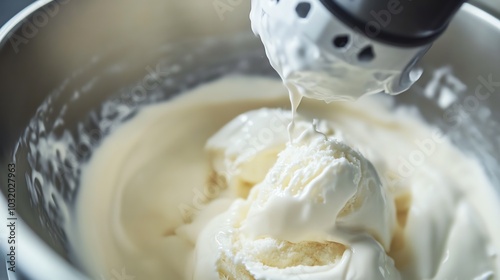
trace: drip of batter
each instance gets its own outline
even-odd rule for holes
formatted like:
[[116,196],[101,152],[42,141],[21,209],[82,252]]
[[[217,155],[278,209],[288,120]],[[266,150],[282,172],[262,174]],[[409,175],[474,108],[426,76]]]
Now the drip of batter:
[[292,120],[288,126],[289,140],[290,143],[293,143],[292,134],[293,136],[295,125],[295,117],[297,113],[297,110],[302,100],[303,96],[300,92],[300,90],[292,84],[285,84],[285,85],[288,89],[291,107],[292,116]]

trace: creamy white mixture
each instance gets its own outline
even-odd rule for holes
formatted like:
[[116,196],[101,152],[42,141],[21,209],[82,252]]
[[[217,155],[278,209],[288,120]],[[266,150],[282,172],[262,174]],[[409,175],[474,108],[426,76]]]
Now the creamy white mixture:
[[454,148],[444,136],[428,127],[407,111],[394,112],[388,109],[387,100],[380,96],[363,98],[356,103],[342,102],[329,104],[305,99],[298,111],[290,145],[287,127],[291,120],[290,102],[280,81],[262,78],[232,77],[201,86],[166,103],[150,106],[113,132],[96,151],[82,175],[77,214],[80,258],[92,275],[109,279],[123,270],[139,279],[216,279],[220,277],[246,279],[497,279],[500,266],[497,251],[500,246],[499,196],[488,181],[478,163]]

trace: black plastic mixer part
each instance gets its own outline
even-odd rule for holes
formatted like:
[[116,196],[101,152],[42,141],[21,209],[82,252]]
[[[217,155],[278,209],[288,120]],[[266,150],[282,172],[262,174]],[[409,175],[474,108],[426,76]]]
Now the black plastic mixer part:
[[416,47],[431,43],[443,32],[454,15],[465,1],[463,0],[320,0],[329,11],[337,18],[356,31],[360,32],[373,39],[384,43],[402,47]]

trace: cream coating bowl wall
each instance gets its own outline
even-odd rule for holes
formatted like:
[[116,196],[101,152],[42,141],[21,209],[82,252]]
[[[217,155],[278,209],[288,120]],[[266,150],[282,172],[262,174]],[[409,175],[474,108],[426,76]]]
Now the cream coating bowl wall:
[[[199,0],[177,1],[77,1],[38,1],[21,13],[0,30],[0,179],[3,196],[0,201],[1,217],[7,223],[8,165],[15,162],[17,226],[16,266],[31,279],[86,279],[71,253],[70,234],[63,225],[72,217],[82,165],[91,157],[93,147],[99,144],[113,126],[131,117],[143,106],[165,100],[190,88],[230,73],[277,76],[269,65],[260,41],[251,34],[248,17],[250,4],[246,1],[203,1]],[[424,74],[420,81],[405,94],[395,97],[398,104],[414,106],[428,122],[442,129],[461,150],[478,158],[483,165],[494,186],[500,186],[500,65],[500,20],[473,6],[468,4],[463,7],[446,32],[434,45],[421,62]],[[5,238],[11,233],[4,226],[0,245],[4,255],[9,252]],[[67,145],[58,147],[51,145],[53,138],[66,140]],[[120,104],[118,111],[103,106],[110,100]]]

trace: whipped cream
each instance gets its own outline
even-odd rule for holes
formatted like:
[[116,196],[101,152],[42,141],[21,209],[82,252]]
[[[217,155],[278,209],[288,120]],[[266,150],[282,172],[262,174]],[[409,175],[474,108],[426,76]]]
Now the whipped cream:
[[[138,279],[220,279],[221,275],[242,272],[250,279],[383,279],[440,279],[494,279],[498,274],[500,265],[498,257],[500,222],[495,215],[500,212],[499,198],[478,163],[455,148],[446,138],[429,128],[409,111],[393,112],[380,96],[364,98],[355,103],[337,102],[329,104],[304,99],[296,116],[293,145],[288,145],[287,125],[293,114],[288,110],[290,103],[280,81],[262,78],[230,77],[201,86],[168,102],[148,107],[113,132],[101,145],[82,174],[75,231],[79,232],[80,255],[88,272],[97,278],[123,268]],[[435,139],[433,153],[424,159],[426,163],[402,169],[412,162],[410,156],[428,139]],[[293,223],[286,223],[290,213],[297,213]],[[296,166],[288,170],[289,162],[297,162]],[[321,204],[322,200],[336,203]]]
[[[345,274],[350,279],[401,279],[392,259],[384,253],[389,250],[397,218],[393,199],[388,197],[373,166],[360,154],[344,144],[335,140],[328,140],[324,134],[317,132],[315,127],[307,128],[294,143],[289,143],[277,157],[276,161],[262,181],[253,187],[247,199],[235,203],[222,220],[216,219],[206,228],[213,234],[202,234],[197,244],[218,243],[218,249],[211,252],[218,269],[203,264],[201,268],[195,268],[195,279],[204,279],[212,273],[211,279],[218,279],[220,275],[229,279],[343,279]],[[207,253],[198,253],[199,258],[207,258]],[[260,164],[261,160],[252,159],[249,163]],[[217,133],[214,138],[221,138]],[[228,132],[223,129],[220,134]],[[360,271],[360,265],[365,267]]]

